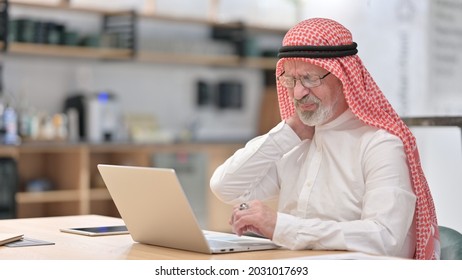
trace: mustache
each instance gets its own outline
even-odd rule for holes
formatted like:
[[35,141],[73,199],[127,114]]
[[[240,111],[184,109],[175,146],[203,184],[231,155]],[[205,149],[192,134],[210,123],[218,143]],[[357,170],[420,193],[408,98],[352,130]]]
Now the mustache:
[[312,94],[308,94],[306,95],[300,99],[295,99],[294,97],[294,101],[295,105],[299,105],[309,103],[314,103],[319,105],[322,102],[317,97]]

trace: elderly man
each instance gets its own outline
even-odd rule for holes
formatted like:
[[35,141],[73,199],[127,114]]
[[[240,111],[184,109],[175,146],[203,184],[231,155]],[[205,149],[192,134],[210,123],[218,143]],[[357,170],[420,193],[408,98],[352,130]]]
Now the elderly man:
[[[284,38],[276,69],[277,87],[280,111],[283,121],[266,134],[252,139],[216,170],[211,179],[211,190],[224,202],[235,205],[230,222],[235,232],[240,235],[248,231],[259,234],[271,239],[277,244],[292,249],[347,250],[383,255],[421,259],[439,259],[439,237],[435,211],[430,191],[421,167],[414,137],[393,109],[360,60],[350,32],[343,26],[333,20],[316,18],[306,20],[291,28]],[[278,197],[278,211],[273,210],[261,201]]]

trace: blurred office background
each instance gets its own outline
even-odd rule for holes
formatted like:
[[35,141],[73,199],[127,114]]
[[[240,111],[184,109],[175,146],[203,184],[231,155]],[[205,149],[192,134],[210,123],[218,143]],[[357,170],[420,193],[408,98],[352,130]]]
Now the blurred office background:
[[[278,112],[274,100],[275,90],[273,86],[275,57],[285,31],[301,20],[312,17],[327,17],[338,21],[350,29],[358,46],[360,57],[398,113],[403,117],[415,117],[462,116],[462,3],[458,0],[323,0],[116,0],[74,0],[70,1],[50,0],[8,1],[56,5],[64,3],[80,9],[76,12],[72,10],[46,9],[32,5],[9,5],[10,27],[21,28],[39,22],[50,22],[62,37],[56,44],[81,45],[96,47],[130,48],[120,38],[101,33],[102,16],[82,11],[95,9],[121,11],[133,11],[137,15],[135,27],[136,40],[135,53],[126,58],[100,58],[59,55],[54,54],[40,55],[6,52],[1,55],[3,104],[9,104],[17,110],[19,115],[52,117],[66,112],[73,97],[80,96],[114,101],[111,110],[118,116],[104,125],[112,127],[111,135],[96,135],[92,141],[123,141],[156,142],[194,141],[205,142],[244,142],[265,130],[267,125],[278,120]],[[460,126],[426,127],[413,127],[418,143],[424,168],[435,200],[440,223],[462,231],[462,222],[458,217],[462,210],[461,135]],[[209,62],[210,56],[231,57],[231,65]],[[261,66],[248,66],[252,58],[270,58]],[[215,27],[207,21],[218,23],[235,23],[234,29]],[[10,32],[10,42],[26,42],[37,38],[19,38]],[[178,20],[153,19],[146,15],[164,15]],[[148,130],[134,133],[129,125],[137,125]],[[241,64],[233,60],[235,55],[249,59]],[[79,137],[68,129],[63,137]],[[195,59],[180,59],[184,54],[195,55]],[[153,58],[153,53],[165,55]],[[40,137],[35,134],[23,138]],[[245,41],[240,41],[239,36],[245,36]]]

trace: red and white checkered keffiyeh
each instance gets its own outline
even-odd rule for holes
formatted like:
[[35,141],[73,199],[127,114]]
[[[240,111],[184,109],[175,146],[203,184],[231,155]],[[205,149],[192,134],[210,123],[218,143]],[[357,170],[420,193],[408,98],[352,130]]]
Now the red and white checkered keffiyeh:
[[[403,141],[408,163],[410,169],[413,188],[417,198],[415,215],[416,225],[416,246],[415,259],[434,259],[439,257],[439,235],[434,203],[425,177],[421,165],[415,139],[410,130],[398,116],[357,55],[332,58],[282,58],[278,61],[276,69],[276,77],[283,73],[283,66],[285,61],[294,59],[310,63],[326,69],[341,80],[346,100],[352,112],[361,120],[367,124],[379,128],[384,129],[397,136]],[[283,46],[328,46],[349,45],[353,43],[350,31],[340,24],[332,20],[319,18],[304,20],[289,30],[283,40]],[[277,87],[280,111],[282,119],[286,119],[295,113],[292,99],[288,95],[287,89],[281,86],[277,80]]]

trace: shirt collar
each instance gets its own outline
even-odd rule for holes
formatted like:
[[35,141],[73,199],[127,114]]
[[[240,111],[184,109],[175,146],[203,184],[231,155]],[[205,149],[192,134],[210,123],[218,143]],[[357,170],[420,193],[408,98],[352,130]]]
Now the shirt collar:
[[356,118],[356,117],[348,107],[344,112],[335,119],[327,123],[321,125],[317,125],[316,127],[316,131],[321,130],[331,129],[335,127],[339,126],[344,123],[352,119]]

